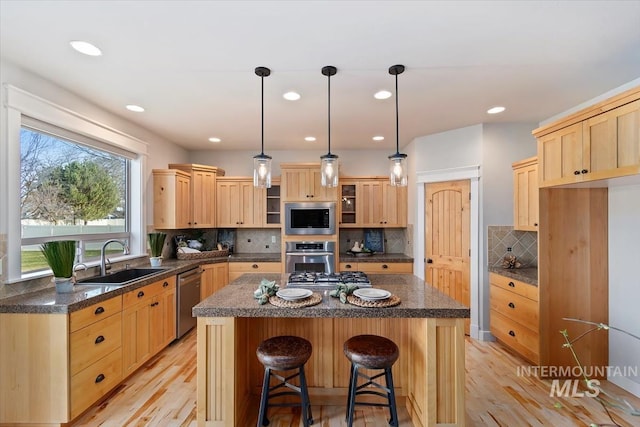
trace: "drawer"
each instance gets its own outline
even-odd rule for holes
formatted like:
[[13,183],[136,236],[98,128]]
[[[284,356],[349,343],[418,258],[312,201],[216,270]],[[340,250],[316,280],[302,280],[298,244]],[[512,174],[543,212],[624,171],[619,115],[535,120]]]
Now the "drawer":
[[539,315],[538,302],[524,297],[515,293],[491,284],[490,291],[490,308],[502,314],[512,320],[521,324],[534,332],[539,332]]
[[281,273],[281,262],[229,262],[229,272],[250,273]]
[[527,298],[538,301],[538,287],[513,279],[493,273],[490,273],[489,276],[491,284],[509,290]]
[[358,268],[358,263],[356,262],[349,262],[345,263],[339,263],[339,270],[342,271],[359,271]]
[[78,330],[98,321],[106,318],[118,312],[122,311],[122,296],[118,296],[108,300],[95,304],[78,311],[70,313],[70,332]]
[[70,385],[71,405],[71,418],[75,418],[95,402],[120,383],[122,379],[122,350],[119,348],[75,375],[71,377]]
[[490,310],[490,317],[491,333],[500,341],[520,354],[527,359],[536,364],[539,364],[539,334],[513,321],[494,310]]
[[101,359],[121,346],[122,340],[122,317],[119,312],[107,318],[74,332],[70,336],[70,367],[71,375],[74,375],[87,367],[97,360]]
[[412,263],[393,263],[375,262],[371,263],[365,262],[359,262],[358,265],[359,271],[362,271],[366,273],[389,273],[396,274],[407,273],[411,274],[413,271],[413,267]]
[[156,296],[168,289],[175,289],[176,285],[176,280],[175,275],[164,279],[126,293],[123,296],[123,309],[125,309],[142,302],[146,303]]

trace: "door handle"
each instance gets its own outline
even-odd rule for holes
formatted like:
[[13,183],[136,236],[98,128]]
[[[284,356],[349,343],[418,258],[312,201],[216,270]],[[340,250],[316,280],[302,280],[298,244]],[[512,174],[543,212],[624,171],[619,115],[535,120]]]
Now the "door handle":
[[426,261],[427,264],[432,264],[433,262],[434,261],[430,258],[427,258]]

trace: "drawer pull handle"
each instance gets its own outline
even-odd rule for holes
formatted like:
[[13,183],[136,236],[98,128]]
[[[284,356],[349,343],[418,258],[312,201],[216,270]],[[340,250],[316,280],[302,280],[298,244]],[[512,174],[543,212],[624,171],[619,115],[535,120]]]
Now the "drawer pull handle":
[[510,330],[509,333],[510,336],[515,337],[516,334],[515,333],[513,330]]
[[388,265],[387,264],[383,264],[382,267],[384,269],[388,269]]
[[101,314],[105,312],[105,309],[101,306],[99,306],[99,308],[98,306],[94,312],[95,315]]
[[515,286],[514,282],[510,282],[509,281],[508,286],[512,287],[516,287]]
[[581,173],[584,174],[588,173],[588,170],[587,169],[583,169],[582,168]]
[[574,171],[574,175],[580,175],[580,171],[576,170]]
[[103,381],[106,378],[104,374],[100,374],[96,377],[95,382],[95,383],[99,383]]
[[95,344],[98,344],[104,342],[105,340],[104,336],[101,335],[99,336],[95,339]]
[[512,302],[511,301],[508,305],[509,307],[513,309],[515,308],[515,304]]
[[163,288],[164,286],[165,288],[169,286],[168,282],[165,281],[163,284]]
[[256,269],[260,267],[256,264],[254,264],[253,263],[252,268]]
[[351,264],[347,264],[344,266],[348,269],[351,269],[352,268]]
[[138,298],[140,298],[144,296],[144,292],[143,291],[139,291],[137,295]]

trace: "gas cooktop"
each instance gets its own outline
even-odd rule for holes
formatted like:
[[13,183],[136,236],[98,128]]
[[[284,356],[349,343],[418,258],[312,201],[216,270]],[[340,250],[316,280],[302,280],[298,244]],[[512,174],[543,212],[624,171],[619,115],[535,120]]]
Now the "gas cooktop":
[[353,272],[327,273],[309,272],[297,272],[291,273],[288,279],[287,284],[288,287],[304,287],[325,288],[329,288],[333,289],[338,283],[349,284],[355,284],[361,287],[371,287],[371,283],[364,272],[355,271]]

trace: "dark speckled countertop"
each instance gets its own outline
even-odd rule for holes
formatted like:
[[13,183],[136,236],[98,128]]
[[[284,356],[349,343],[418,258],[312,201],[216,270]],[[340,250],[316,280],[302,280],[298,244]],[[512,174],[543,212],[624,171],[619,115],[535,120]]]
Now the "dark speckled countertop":
[[507,269],[500,267],[489,267],[488,271],[502,276],[504,276],[530,284],[536,286],[538,285],[538,271],[537,267],[533,267],[517,269]]
[[229,256],[229,262],[281,262],[281,255],[278,251],[278,253],[236,253]]
[[364,263],[371,262],[383,262],[406,263],[413,263],[413,258],[401,253],[388,253],[368,255],[354,255],[347,253],[339,253],[339,262],[343,263],[346,262],[353,262],[355,261]]
[[322,295],[322,302],[315,306],[300,308],[284,308],[268,304],[260,305],[252,294],[258,287],[261,279],[274,280],[282,287],[288,275],[272,274],[262,275],[243,275],[194,307],[193,314],[198,317],[255,317],[322,318],[463,318],[471,317],[469,308],[459,303],[430,286],[416,276],[407,274],[368,274],[373,287],[387,290],[401,299],[401,303],[395,307],[377,308],[366,308],[340,303],[339,299],[329,296],[330,290],[313,290]]

